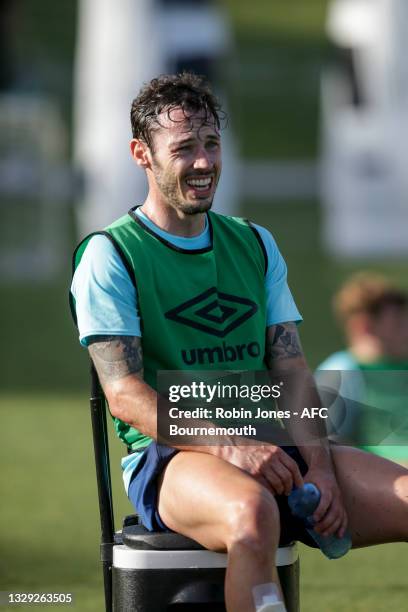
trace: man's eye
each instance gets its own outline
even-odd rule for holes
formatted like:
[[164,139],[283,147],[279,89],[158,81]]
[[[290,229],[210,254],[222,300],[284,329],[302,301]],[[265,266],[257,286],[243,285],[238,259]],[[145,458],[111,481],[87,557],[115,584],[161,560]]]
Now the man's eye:
[[207,148],[212,149],[217,149],[219,147],[219,143],[214,141],[212,142],[207,143]]

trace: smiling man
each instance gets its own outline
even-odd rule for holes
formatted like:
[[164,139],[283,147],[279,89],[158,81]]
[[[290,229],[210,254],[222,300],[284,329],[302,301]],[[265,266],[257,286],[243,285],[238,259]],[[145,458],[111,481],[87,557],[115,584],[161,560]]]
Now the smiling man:
[[[314,545],[308,534],[288,510],[287,494],[305,481],[316,483],[322,498],[314,516],[318,533],[344,535],[348,523],[354,547],[408,539],[408,472],[401,467],[358,450],[339,447],[330,448],[324,437],[313,445],[304,444],[299,436],[299,447],[281,447],[272,443],[249,447],[236,437],[226,446],[170,447],[157,443],[157,373],[161,370],[221,370],[223,362],[228,370],[269,370],[275,375],[297,374],[310,379],[295,325],[301,318],[286,282],[286,266],[269,231],[242,219],[220,216],[210,210],[221,170],[221,112],[218,102],[201,78],[186,73],[158,77],[145,86],[131,105],[132,136],[131,151],[135,163],[146,172],[149,188],[147,200],[97,235],[87,237],[75,251],[76,270],[71,288],[82,344],[87,346],[100,378],[118,434],[132,452],[123,461],[126,490],[145,526],[151,530],[173,530],[195,539],[209,549],[228,553],[225,593],[227,612],[254,612],[253,588],[262,584],[279,585],[274,559],[281,535]],[[264,609],[272,612],[284,609],[281,602]],[[317,431],[320,423],[309,425]]]
[[[221,169],[220,122],[216,116],[208,114],[208,110],[197,108],[196,110],[175,106],[162,111],[157,119],[157,125],[145,139],[135,138],[131,141],[131,151],[136,163],[146,170],[150,188],[148,197],[143,206],[144,213],[150,218],[157,219],[158,211],[163,209],[175,219],[187,219],[193,224],[192,233],[203,229],[203,217],[195,215],[205,212],[211,208]],[[132,122],[144,120],[138,116],[139,108],[135,104],[132,110]],[[179,230],[185,235],[184,223]],[[159,200],[161,207],[156,207]]]

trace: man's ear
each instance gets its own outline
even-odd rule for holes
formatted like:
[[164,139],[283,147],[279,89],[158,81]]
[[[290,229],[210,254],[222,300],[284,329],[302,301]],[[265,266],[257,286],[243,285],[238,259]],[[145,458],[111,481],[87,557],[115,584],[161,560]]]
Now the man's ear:
[[150,167],[150,160],[149,149],[148,145],[144,142],[138,139],[132,139],[130,142],[130,148],[132,157],[138,166],[146,169]]

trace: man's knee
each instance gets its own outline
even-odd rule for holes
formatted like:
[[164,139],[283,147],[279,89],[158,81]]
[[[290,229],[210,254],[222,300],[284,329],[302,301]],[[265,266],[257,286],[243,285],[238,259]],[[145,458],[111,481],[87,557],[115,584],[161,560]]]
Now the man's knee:
[[264,549],[273,550],[278,545],[280,530],[280,520],[278,507],[274,497],[263,487],[259,485],[259,489],[243,492],[225,508],[225,519],[227,531],[227,543],[228,549],[233,545],[239,544],[260,553]]

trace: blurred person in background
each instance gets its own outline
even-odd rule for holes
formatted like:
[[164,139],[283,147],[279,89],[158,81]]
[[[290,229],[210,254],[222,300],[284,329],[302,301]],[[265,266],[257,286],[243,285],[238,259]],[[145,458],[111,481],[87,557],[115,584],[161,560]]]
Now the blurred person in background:
[[[340,392],[345,401],[350,400],[346,418],[342,424],[343,433],[364,449],[408,465],[408,428],[406,424],[408,413],[406,376],[400,371],[408,371],[408,294],[392,284],[383,276],[371,273],[360,272],[348,279],[334,296],[333,303],[334,314],[345,335],[347,348],[331,355],[319,366],[318,370],[335,370],[344,372]],[[387,426],[393,430],[391,436],[381,436],[387,433]],[[376,439],[380,442],[376,445],[366,443]]]

